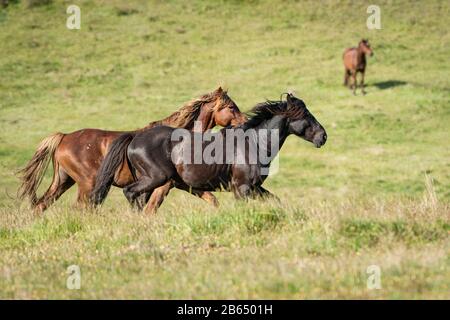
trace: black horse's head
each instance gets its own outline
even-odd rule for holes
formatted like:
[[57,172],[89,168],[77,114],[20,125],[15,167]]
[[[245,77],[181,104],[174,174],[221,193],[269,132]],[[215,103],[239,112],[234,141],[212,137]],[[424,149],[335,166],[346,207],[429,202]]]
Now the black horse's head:
[[314,144],[318,148],[324,145],[327,139],[327,135],[325,130],[322,126],[308,110],[305,105],[303,101],[295,97],[291,94],[287,94],[287,109],[292,111],[292,117],[289,117],[289,133],[294,134]]

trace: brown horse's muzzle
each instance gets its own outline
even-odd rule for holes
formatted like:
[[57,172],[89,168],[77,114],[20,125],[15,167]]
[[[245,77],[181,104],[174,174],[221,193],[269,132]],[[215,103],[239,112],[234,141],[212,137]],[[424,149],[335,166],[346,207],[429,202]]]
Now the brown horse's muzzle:
[[248,120],[247,116],[243,113],[240,113],[239,116],[238,116],[231,121],[231,125],[234,127],[241,125],[248,121]]

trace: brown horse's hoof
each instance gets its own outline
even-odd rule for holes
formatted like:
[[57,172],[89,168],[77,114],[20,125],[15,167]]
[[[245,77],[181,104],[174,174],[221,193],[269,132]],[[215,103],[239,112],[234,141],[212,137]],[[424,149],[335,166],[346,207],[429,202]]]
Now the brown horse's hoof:
[[145,209],[144,207],[143,213],[147,216],[152,216],[156,215],[157,211],[157,209],[152,207],[146,207]]
[[40,205],[35,206],[32,211],[35,216],[41,216],[46,208],[45,209],[44,205],[40,204]]

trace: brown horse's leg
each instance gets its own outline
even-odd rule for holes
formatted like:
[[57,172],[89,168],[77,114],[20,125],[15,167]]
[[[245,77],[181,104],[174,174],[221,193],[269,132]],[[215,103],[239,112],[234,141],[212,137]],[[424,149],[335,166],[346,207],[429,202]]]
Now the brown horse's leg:
[[361,72],[361,80],[360,85],[362,92],[363,96],[364,95],[366,94],[365,89],[364,80],[365,72],[363,72],[365,71]]
[[[144,211],[148,214],[154,214],[160,206],[169,192],[173,187],[172,183],[167,183],[167,184],[154,190],[146,207]],[[200,198],[218,208],[219,203],[216,198],[211,192],[201,191],[192,191],[192,193]]]
[[357,81],[357,72],[355,71],[353,72],[352,73],[352,86],[353,94],[356,95]]
[[86,208],[89,206],[90,202],[90,196],[94,187],[95,182],[93,181],[83,181],[83,183],[78,183],[78,193],[76,205],[81,209]]
[[155,214],[157,210],[160,206],[169,192],[173,187],[173,186],[172,182],[167,182],[166,184],[153,190],[153,191],[149,200],[145,208],[145,213],[148,214]]
[[350,71],[347,69],[345,69],[344,82],[344,86],[348,87],[348,82],[350,74]]
[[219,205],[219,203],[216,197],[210,192],[194,192],[195,195],[200,197],[200,198],[216,207],[220,206]]
[[42,213],[46,209],[62,195],[66,191],[76,182],[61,168],[55,168],[54,178],[51,186],[50,187],[37,203],[35,209],[34,209],[36,213]]
[[212,205],[218,208],[219,204],[219,203],[217,199],[211,192],[205,191],[194,190],[188,186],[184,184],[177,184],[177,188],[181,190],[183,190],[198,197]]

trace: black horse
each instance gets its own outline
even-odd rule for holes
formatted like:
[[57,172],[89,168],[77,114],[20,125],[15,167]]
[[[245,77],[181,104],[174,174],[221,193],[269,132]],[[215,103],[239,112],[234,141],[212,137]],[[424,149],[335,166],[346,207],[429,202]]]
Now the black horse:
[[[149,193],[171,180],[175,187],[195,194],[204,191],[232,191],[236,198],[248,198],[273,196],[262,185],[268,175],[268,170],[272,161],[288,136],[293,134],[311,142],[318,148],[325,144],[327,137],[325,130],[322,126],[308,110],[302,100],[288,93],[286,101],[270,101],[256,105],[251,111],[252,117],[244,124],[235,128],[225,128],[216,133],[208,133],[181,132],[177,129],[165,126],[156,127],[138,134],[133,138],[126,151],[128,160],[132,167],[137,181],[124,188],[124,193],[130,202],[134,202],[142,193]],[[95,204],[103,203],[111,184],[110,177],[114,175],[116,166],[114,162],[123,161],[123,152],[119,150],[109,150],[119,156],[106,158],[99,173],[92,198]],[[155,212],[162,200],[155,204],[150,200],[145,212]],[[126,134],[122,139],[127,139]]]

